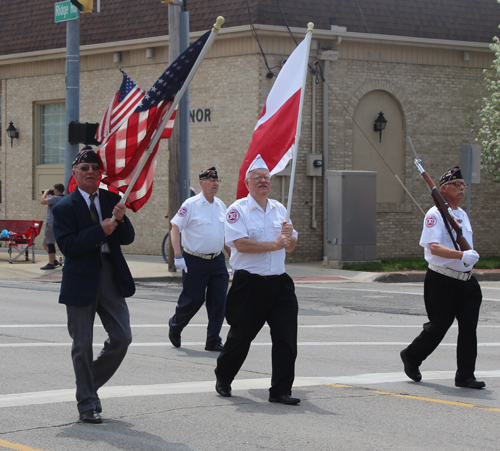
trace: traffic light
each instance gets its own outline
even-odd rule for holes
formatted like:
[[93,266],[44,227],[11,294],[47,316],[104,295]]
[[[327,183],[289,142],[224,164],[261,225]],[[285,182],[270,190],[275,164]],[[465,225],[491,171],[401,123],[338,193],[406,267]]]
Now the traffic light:
[[71,0],[71,2],[74,6],[78,8],[81,14],[87,13],[91,13],[93,8],[93,0]]
[[101,143],[94,139],[96,134],[99,123],[81,123],[78,121],[73,121],[69,123],[68,138],[69,143],[74,145],[82,143],[89,145],[98,145]]

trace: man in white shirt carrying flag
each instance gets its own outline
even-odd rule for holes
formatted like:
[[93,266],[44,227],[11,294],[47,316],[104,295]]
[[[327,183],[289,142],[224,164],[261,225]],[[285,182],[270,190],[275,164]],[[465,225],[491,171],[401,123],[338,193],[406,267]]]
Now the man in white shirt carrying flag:
[[297,328],[298,304],[292,279],[285,271],[285,260],[286,254],[294,251],[298,235],[291,223],[286,221],[286,209],[281,203],[267,198],[271,188],[270,173],[264,160],[258,155],[247,170],[245,182],[249,193],[247,197],[238,200],[228,208],[225,225],[226,243],[231,249],[230,263],[234,271],[234,277],[226,300],[226,320],[231,327],[222,351],[218,358],[215,373],[217,378],[216,391],[223,397],[231,397],[231,384],[246,358],[252,341],[267,321],[271,331],[272,345],[272,375],[268,401],[291,405],[298,404],[301,400],[291,396],[295,372],[295,362],[297,354]]

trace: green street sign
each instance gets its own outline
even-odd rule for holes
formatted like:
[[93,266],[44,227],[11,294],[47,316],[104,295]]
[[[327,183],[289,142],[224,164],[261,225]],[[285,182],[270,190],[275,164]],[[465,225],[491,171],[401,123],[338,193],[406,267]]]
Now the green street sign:
[[55,3],[55,22],[57,23],[76,19],[78,16],[78,9],[68,0],[63,2]]

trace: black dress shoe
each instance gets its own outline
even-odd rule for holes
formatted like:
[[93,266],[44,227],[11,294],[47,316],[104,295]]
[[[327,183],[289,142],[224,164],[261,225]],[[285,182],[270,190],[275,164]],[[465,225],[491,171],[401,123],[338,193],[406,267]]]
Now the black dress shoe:
[[475,389],[481,389],[485,387],[485,382],[476,380],[475,378],[470,378],[464,381],[463,381],[456,379],[455,380],[455,385],[458,387],[468,388]]
[[215,388],[218,394],[224,397],[230,397],[232,396],[232,392],[231,385],[229,384],[225,384],[217,380],[216,383]]
[[418,365],[412,364],[408,359],[406,355],[406,349],[403,349],[400,353],[401,360],[403,361],[404,367],[404,371],[405,373],[408,377],[416,382],[420,382],[422,378],[421,372],[420,371]]
[[179,348],[181,345],[181,338],[180,334],[176,334],[171,330],[173,329],[169,328],[169,338],[171,342],[174,347]]
[[221,352],[224,348],[222,344],[223,343],[220,343],[216,345],[206,345],[205,348],[206,351],[214,351]]
[[269,398],[269,402],[277,403],[281,403],[287,405],[295,405],[301,402],[300,398],[295,398],[289,395],[283,395],[278,397],[274,397],[270,396]]
[[82,413],[80,413],[80,420],[85,423],[89,423],[98,424],[102,423],[102,419],[99,414],[95,410],[91,409]]

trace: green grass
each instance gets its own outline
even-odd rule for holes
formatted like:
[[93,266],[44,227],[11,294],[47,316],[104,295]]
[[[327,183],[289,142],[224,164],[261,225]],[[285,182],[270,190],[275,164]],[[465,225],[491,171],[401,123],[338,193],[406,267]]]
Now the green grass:
[[[369,263],[353,265],[345,265],[342,269],[348,270],[370,272],[391,272],[410,271],[414,270],[419,271],[426,271],[428,264],[423,258],[400,258],[398,259],[385,259],[381,260],[381,263]],[[477,269],[500,269],[500,257],[487,257],[481,258],[474,268]]]

